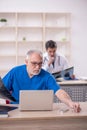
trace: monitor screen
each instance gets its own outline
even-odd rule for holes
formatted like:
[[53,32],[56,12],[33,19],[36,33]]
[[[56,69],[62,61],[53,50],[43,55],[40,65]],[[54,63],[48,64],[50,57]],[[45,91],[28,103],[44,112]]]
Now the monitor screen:
[[9,99],[11,101],[17,101],[15,99],[11,94],[6,88],[0,76],[0,98],[7,99]]

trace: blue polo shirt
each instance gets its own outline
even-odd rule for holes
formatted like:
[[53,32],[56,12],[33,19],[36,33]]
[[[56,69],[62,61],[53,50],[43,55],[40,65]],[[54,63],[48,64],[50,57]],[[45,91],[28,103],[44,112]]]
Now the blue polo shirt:
[[41,72],[37,75],[36,75],[31,78],[29,76],[26,69],[26,65],[23,65],[15,67],[13,69],[9,71],[3,79],[2,79],[4,84],[9,91],[11,91],[12,95],[16,100],[17,102],[14,103],[19,103],[19,91],[22,90],[54,90],[54,94],[59,88],[60,90],[60,87],[56,82],[53,76],[48,72],[42,69],[41,68]]

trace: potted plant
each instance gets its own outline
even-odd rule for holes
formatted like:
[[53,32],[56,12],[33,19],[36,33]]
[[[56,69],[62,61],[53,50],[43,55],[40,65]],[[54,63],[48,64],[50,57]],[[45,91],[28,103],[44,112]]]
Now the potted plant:
[[25,41],[26,41],[26,37],[23,37],[22,40]]
[[6,25],[7,19],[3,18],[0,19],[0,24],[2,25]]
[[64,37],[60,40],[63,42],[67,41],[68,40]]

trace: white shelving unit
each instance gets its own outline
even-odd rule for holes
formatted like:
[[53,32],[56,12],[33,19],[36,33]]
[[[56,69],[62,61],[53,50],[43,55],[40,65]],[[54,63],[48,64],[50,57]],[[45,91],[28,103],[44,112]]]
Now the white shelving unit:
[[7,13],[4,12],[0,13],[0,19],[3,18],[7,19],[7,23],[5,25],[1,25],[1,21],[0,24],[0,75],[3,76],[13,67],[17,65],[23,64],[26,53],[29,49],[38,49],[42,51],[43,52],[45,52],[45,48],[44,46],[46,41],[49,40],[54,40],[57,42],[58,46],[58,51],[65,55],[68,59],[70,62],[70,57],[71,39],[70,40],[71,34],[70,35],[71,26],[71,21],[70,23],[71,14],[69,13],[33,13],[35,12],[29,13],[18,13],[12,12],[14,13],[5,12]]

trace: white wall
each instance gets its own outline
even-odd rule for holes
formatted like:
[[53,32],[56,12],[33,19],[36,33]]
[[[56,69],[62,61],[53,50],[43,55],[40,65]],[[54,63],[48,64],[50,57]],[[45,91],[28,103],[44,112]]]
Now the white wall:
[[87,20],[87,0],[0,0],[0,12],[33,12],[71,12],[72,14],[72,20],[71,18],[72,24],[71,36],[72,44],[72,51],[71,49],[72,59],[73,64],[75,67],[75,73],[78,75],[83,76],[87,76],[87,57],[86,59],[87,51],[87,24],[86,26]]

